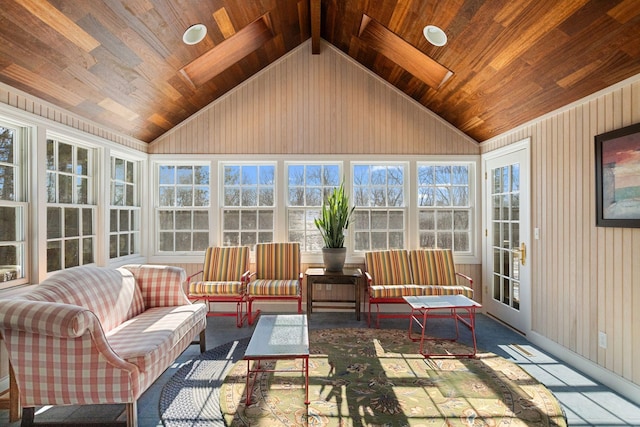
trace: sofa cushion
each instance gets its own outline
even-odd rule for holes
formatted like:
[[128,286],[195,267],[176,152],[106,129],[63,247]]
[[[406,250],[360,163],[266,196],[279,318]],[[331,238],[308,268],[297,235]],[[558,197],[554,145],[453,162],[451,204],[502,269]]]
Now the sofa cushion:
[[300,286],[298,280],[254,280],[248,284],[247,293],[251,296],[295,296],[300,295]]
[[186,333],[194,328],[203,329],[206,321],[206,306],[202,304],[191,304],[174,307],[162,307],[150,308],[136,317],[125,322],[107,334],[107,339],[113,351],[125,360],[138,366],[143,372],[149,369],[162,358],[164,354],[169,353]]
[[457,285],[457,280],[455,272],[455,268],[453,254],[450,249],[423,250],[413,250],[409,251],[410,262],[413,275],[414,284],[419,285],[432,285],[453,286]]
[[181,287],[186,281],[186,275],[185,270],[179,267],[160,265],[126,265],[121,268],[131,271],[135,277],[137,285],[140,289],[144,303],[145,308],[177,306],[190,303],[187,298]]
[[105,332],[109,331],[120,324],[144,311],[144,305],[141,293],[131,273],[121,269],[109,269],[92,266],[82,266],[59,271],[36,286],[34,291],[25,296],[25,299],[40,301],[47,301],[75,305],[87,308],[95,314]]

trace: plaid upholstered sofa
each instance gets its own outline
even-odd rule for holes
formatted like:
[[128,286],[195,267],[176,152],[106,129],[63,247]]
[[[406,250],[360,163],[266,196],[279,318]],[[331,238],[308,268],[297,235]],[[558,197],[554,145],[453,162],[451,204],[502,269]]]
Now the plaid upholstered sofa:
[[137,426],[137,400],[141,395],[199,335],[201,352],[205,350],[206,308],[204,304],[192,304],[185,296],[183,286],[186,276],[183,269],[175,267],[143,265],[131,265],[116,269],[87,266],[77,267],[58,272],[35,287],[34,291],[20,297],[8,300],[0,300],[0,332],[5,342],[19,390],[20,405],[23,409],[23,425],[32,423],[34,419],[34,407],[40,405],[126,404],[128,426]]
[[[380,312],[380,304],[405,304],[402,296],[435,295],[446,295],[461,294],[473,299],[473,281],[470,277],[456,271],[452,251],[445,249],[422,249],[418,250],[397,250],[371,251],[365,253],[365,273],[367,280],[367,289],[369,298],[368,307],[368,324],[371,325],[372,313],[372,306],[375,307],[376,326],[379,327],[379,318],[404,317],[408,315],[403,313],[384,314]],[[467,281],[468,285],[458,285],[458,278]]]

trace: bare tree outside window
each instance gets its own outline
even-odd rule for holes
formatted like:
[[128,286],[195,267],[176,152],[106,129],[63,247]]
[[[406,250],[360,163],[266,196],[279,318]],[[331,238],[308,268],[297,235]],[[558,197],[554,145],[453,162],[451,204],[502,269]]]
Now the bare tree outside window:
[[5,127],[0,124],[0,261],[0,283],[13,281],[25,277],[26,228],[26,219],[27,207],[23,193],[20,189],[24,187],[23,177],[24,179],[23,169],[26,165],[26,159],[21,155],[20,144],[21,129]]
[[119,157],[111,156],[111,196],[109,242],[109,258],[113,259],[133,255],[140,253],[140,222],[141,209],[138,201],[137,162],[131,161]]
[[292,163],[287,165],[287,189],[288,193],[287,212],[288,242],[300,242],[302,252],[320,252],[324,245],[319,231],[315,225],[314,219],[319,217],[323,202],[333,189],[339,186],[341,181],[340,165],[328,163],[318,164]]
[[275,224],[274,214],[275,206],[275,164],[224,164],[223,172],[222,192],[223,196],[222,217],[222,245],[231,246],[245,245],[253,247],[257,243],[267,243],[273,241]]
[[353,164],[352,185],[356,209],[354,213],[353,222],[355,251],[396,249],[405,248],[405,220],[406,216],[405,195],[405,184],[406,164],[361,164]]
[[210,194],[210,167],[206,165],[178,165],[164,164],[158,166],[158,195],[157,222],[158,226],[157,247],[159,252],[172,252],[187,253],[204,251],[209,245],[209,209],[211,205]]
[[95,244],[96,240],[95,231],[96,205],[94,201],[93,190],[94,180],[93,176],[92,159],[93,151],[79,145],[52,139],[47,139],[47,157],[46,161],[47,169],[47,268],[48,272],[94,263]]
[[470,174],[471,164],[438,164],[418,163],[417,188],[418,222],[420,248],[438,248],[451,249],[455,252],[470,253],[472,243],[472,209],[470,195]]

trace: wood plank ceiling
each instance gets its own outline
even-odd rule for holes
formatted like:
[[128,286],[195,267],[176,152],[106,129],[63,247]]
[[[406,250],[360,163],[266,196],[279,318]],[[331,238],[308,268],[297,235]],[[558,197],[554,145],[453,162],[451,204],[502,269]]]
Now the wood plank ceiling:
[[[91,0],[2,0],[0,11],[0,81],[34,95],[105,126],[148,142],[153,140],[313,36],[312,51],[321,53],[319,36],[479,142],[620,81],[640,73],[640,0],[273,0],[251,1],[219,0]],[[437,87],[431,87],[411,63],[438,63],[453,74]],[[423,38],[422,28],[431,23],[445,30],[449,43],[441,48],[431,45]],[[207,37],[197,45],[185,45],[182,41],[183,30],[198,22],[207,25]],[[365,14],[375,24],[368,30],[362,21]],[[206,62],[218,64],[219,69],[207,72]],[[388,45],[389,39],[401,42],[401,50]]]

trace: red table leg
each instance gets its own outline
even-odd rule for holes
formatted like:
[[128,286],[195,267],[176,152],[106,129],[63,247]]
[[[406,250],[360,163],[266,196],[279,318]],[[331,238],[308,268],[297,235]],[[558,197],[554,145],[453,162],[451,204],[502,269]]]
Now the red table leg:
[[[412,341],[420,341],[420,353],[425,357],[452,356],[453,357],[475,357],[477,352],[477,346],[475,334],[475,307],[460,307],[450,309],[449,314],[443,314],[431,316],[441,318],[451,318],[455,321],[456,334],[455,338],[430,338],[425,336],[427,321],[431,309],[425,308],[411,310],[409,329],[408,333],[409,337]],[[435,354],[424,351],[426,341],[442,339],[441,340],[457,341],[459,337],[459,321],[466,325],[471,331],[473,343],[473,352],[462,354]],[[413,322],[416,322],[421,328],[421,333],[420,338],[414,337],[412,334]],[[466,310],[469,321],[466,321],[464,317],[458,314],[458,310]],[[422,321],[416,316],[416,312],[422,315]]]

